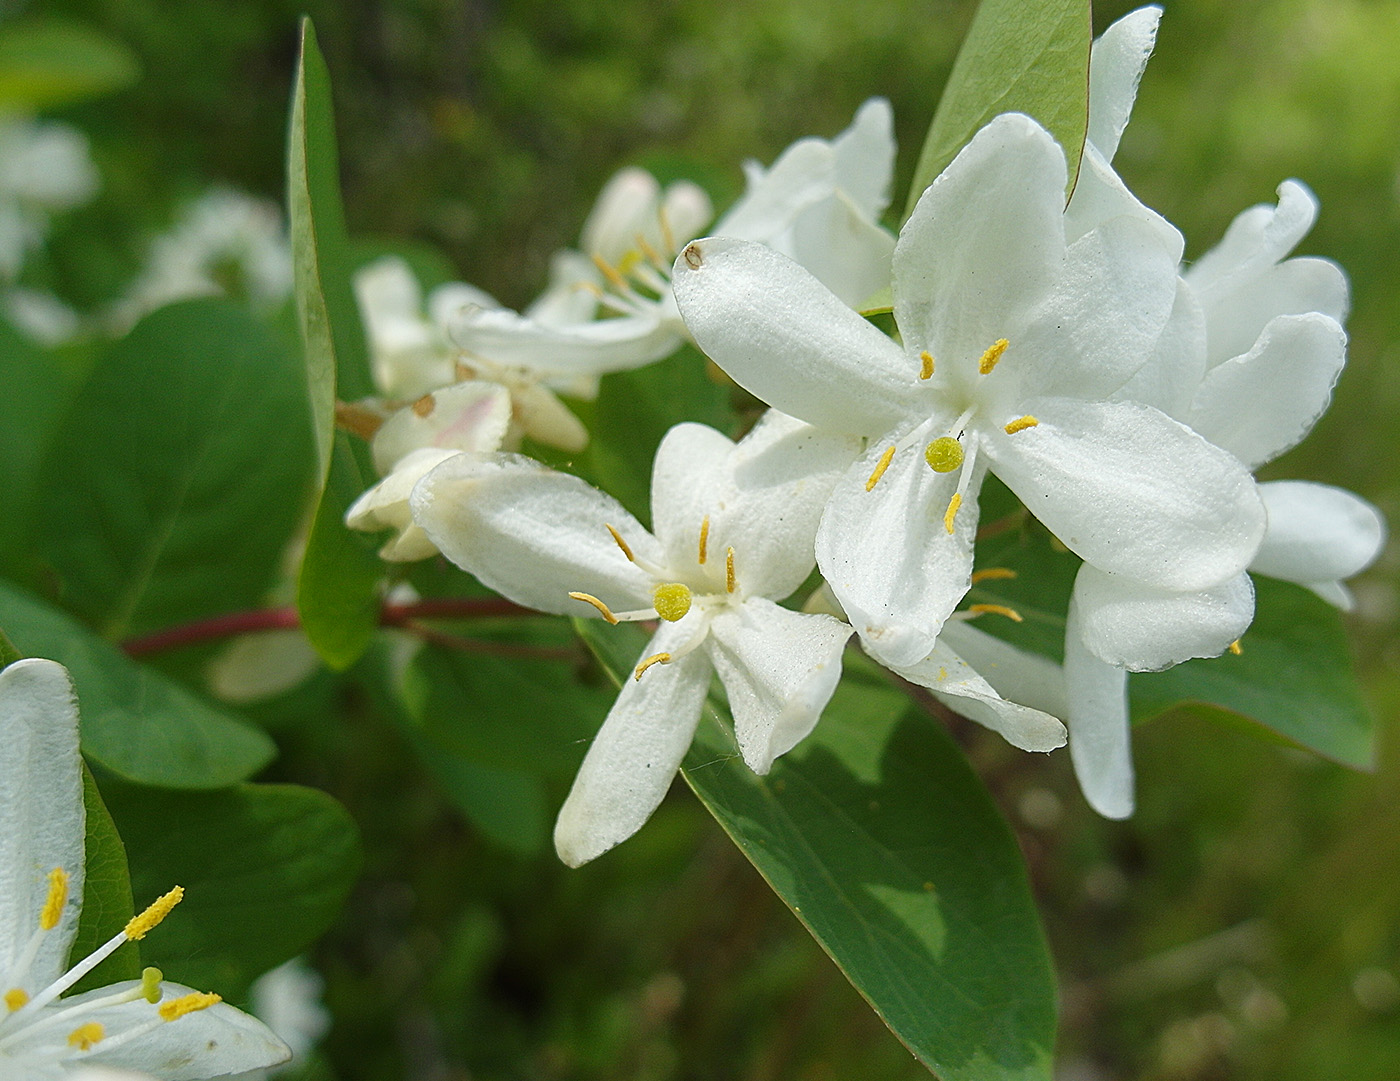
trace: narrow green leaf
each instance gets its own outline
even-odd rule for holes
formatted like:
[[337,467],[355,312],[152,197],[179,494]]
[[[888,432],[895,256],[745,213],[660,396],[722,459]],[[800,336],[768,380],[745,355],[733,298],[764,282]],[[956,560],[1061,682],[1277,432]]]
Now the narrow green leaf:
[[1375,723],[1360,696],[1341,613],[1303,587],[1255,575],[1256,619],[1241,641],[1241,654],[1188,662],[1161,673],[1133,675],[1130,686],[1134,719],[1144,720],[1184,703],[1213,707],[1254,720],[1287,739],[1346,765],[1369,770],[1375,763]]
[[279,339],[242,307],[221,299],[204,299],[167,306],[146,317],[102,358],[61,423],[41,473],[40,544],[60,579],[64,603],[113,639],[144,633],[197,618],[257,605],[275,582],[282,552],[300,521],[311,476],[311,455],[300,370]]
[[[721,825],[897,1036],[939,1077],[952,1081],[1045,1081],[1050,1077],[1056,994],[1051,964],[1016,841],[957,747],[943,730],[917,713],[888,684],[849,671],[814,733],[760,778],[744,767],[718,706],[707,713],[683,768],[684,777]],[[580,624],[578,628],[616,679],[626,678],[644,643],[638,629]]]
[[217,710],[154,670],[139,665],[76,620],[10,584],[0,581],[0,622],[23,655],[53,658],[69,668],[81,705],[82,750],[90,760],[124,778],[158,786],[195,789],[218,788],[241,781],[265,766],[276,750],[266,734],[234,716]]
[[218,792],[193,795],[122,785],[111,785],[106,798],[129,851],[134,897],[144,905],[178,884],[185,888],[184,901],[142,942],[143,957],[172,980],[239,999],[255,976],[305,950],[337,917],[359,870],[360,853],[357,828],[342,806],[325,793],[299,786],[246,784]]
[[40,111],[95,98],[120,90],[135,82],[141,73],[134,54],[125,46],[82,24],[65,20],[23,21],[0,26],[0,109],[21,112]]
[[[71,963],[85,957],[122,930],[134,913],[132,894],[125,846],[90,772],[84,767],[83,773],[86,820],[85,877],[83,900],[78,930],[70,953]],[[100,964],[76,986],[75,991],[82,991],[120,981],[140,978],[141,966],[137,943],[128,942]]]
[[1022,112],[1034,118],[1054,136],[1066,153],[1069,169],[1068,196],[1074,189],[1087,131],[1089,54],[1092,38],[1090,0],[1040,0],[1034,4],[1018,0],[982,0],[958,55],[921,152],[904,214],[907,219],[923,192],[981,127],[1003,112]]

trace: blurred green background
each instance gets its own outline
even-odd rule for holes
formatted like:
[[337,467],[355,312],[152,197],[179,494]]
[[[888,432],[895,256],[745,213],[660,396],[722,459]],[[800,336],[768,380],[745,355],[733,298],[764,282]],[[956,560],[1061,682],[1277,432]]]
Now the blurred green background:
[[[89,134],[105,187],[94,203],[58,218],[48,247],[27,273],[83,309],[117,297],[178,204],[218,180],[280,200],[288,93],[301,11],[314,16],[335,84],[344,187],[352,236],[412,238],[442,251],[462,277],[519,306],[541,287],[549,253],[574,241],[594,194],[626,162],[702,182],[721,207],[740,191],[742,158],[769,161],[796,136],[836,134],[868,95],[893,101],[901,146],[896,207],[973,6],[963,2],[764,0],[502,0],[498,1],[51,0],[45,4],[0,3],[0,15],[76,17],[131,47],[143,66],[140,82],[109,98],[54,113]],[[324,787],[346,803],[366,833],[367,871],[342,922],[315,954],[337,1021],[316,1071],[349,1080],[915,1078],[924,1075],[686,792],[678,791],[639,837],[581,872],[502,852],[471,831],[356,689],[323,679],[270,714],[286,751],[276,774]],[[1181,713],[1138,730],[1140,813],[1128,824],[1101,822],[1082,805],[1064,755],[1025,757],[973,726],[958,733],[1021,834],[1061,975],[1060,1081],[1223,1079],[1390,1081],[1400,1075],[1400,609],[1395,548],[1357,584],[1356,657],[1382,735],[1377,773],[1357,775],[1247,731]],[[1376,501],[1394,522],[1400,510],[1396,431],[1400,400],[1400,5],[1391,0],[1170,0],[1117,166],[1141,197],[1184,229],[1192,257],[1216,241],[1233,215],[1296,175],[1320,196],[1323,216],[1301,250],[1341,261],[1353,279],[1351,360],[1332,410],[1305,444],[1270,467],[1268,474],[1340,482]],[[345,723],[332,728],[297,723],[330,695]],[[1096,4],[1098,31],[1132,5]]]

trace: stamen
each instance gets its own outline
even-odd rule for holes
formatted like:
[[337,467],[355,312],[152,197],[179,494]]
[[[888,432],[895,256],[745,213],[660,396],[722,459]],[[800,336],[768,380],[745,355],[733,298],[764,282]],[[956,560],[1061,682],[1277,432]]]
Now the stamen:
[[15,988],[6,992],[2,998],[8,1011],[12,1012],[16,1011],[28,1003],[29,999],[29,994],[20,988]]
[[733,547],[728,547],[726,554],[726,589],[728,593],[734,593],[736,588],[736,580],[734,558],[735,553]]
[[39,926],[44,931],[53,930],[58,924],[67,901],[69,881],[69,875],[60,868],[54,868],[48,875],[48,894],[40,915]]
[[993,343],[984,353],[979,362],[979,374],[984,375],[990,374],[1009,345],[1008,339],[1002,338]]
[[954,531],[954,525],[957,512],[962,502],[962,497],[960,493],[955,493],[950,500],[944,516],[944,523],[946,532],[951,535]]
[[971,576],[971,584],[975,585],[982,581],[991,580],[1006,580],[1018,578],[1018,572],[1010,568],[1000,567],[991,567],[974,571]]
[[935,358],[927,351],[921,351],[919,355],[921,362],[921,370],[919,379],[924,380],[931,378],[935,370]]
[[82,1051],[87,1051],[104,1038],[105,1034],[104,1026],[97,1022],[88,1022],[76,1028],[68,1037],[67,1041],[70,1046]]
[[221,996],[214,993],[193,992],[161,1004],[158,1011],[162,1020],[170,1022],[188,1014],[206,1009],[222,1001]]
[[1239,639],[1235,639],[1228,647],[1229,652],[1234,655],[1242,655],[1242,647]]
[[674,234],[664,207],[660,206],[658,210],[658,220],[661,230],[663,242],[668,252],[675,252],[677,247]]
[[895,453],[895,448],[892,444],[882,455],[866,483],[866,492],[872,491],[889,466]]
[[140,940],[151,930],[158,925],[183,898],[184,892],[183,887],[177,886],[156,900],[141,913],[133,917],[127,924],[124,931],[125,937],[129,940]]
[[618,546],[629,561],[636,563],[634,554],[617,529],[610,524],[604,524]]
[[664,664],[670,662],[672,658],[671,654],[667,652],[662,652],[643,659],[636,667],[634,673],[634,679],[639,680],[644,672],[649,668],[656,664]]
[[629,291],[629,286],[625,278],[598,253],[592,253],[592,261],[599,270],[614,288],[624,293]]
[[1004,605],[996,604],[972,604],[967,610],[970,615],[993,614],[1001,615],[1018,623],[1023,621],[1021,614],[1014,609]]
[[949,473],[959,468],[964,460],[964,451],[960,441],[950,436],[943,436],[927,444],[925,451],[925,458],[928,465],[937,473]]
[[1037,426],[1039,422],[1037,418],[1031,415],[1025,415],[1004,425],[1004,431],[1009,435],[1013,435],[1021,431]]
[[162,994],[161,984],[163,979],[163,973],[158,968],[152,967],[143,968],[140,992],[142,996],[149,1004],[155,1004],[159,1002]]
[[710,524],[710,518],[707,514],[703,520],[700,528],[698,552],[698,563],[702,565],[706,563],[707,557],[707,546]]
[[619,622],[618,618],[608,607],[605,603],[593,595],[581,592],[571,592],[567,595],[573,599],[585,602],[596,608],[608,623],[615,625]]
[[661,583],[656,586],[653,593],[653,600],[658,616],[668,622],[676,622],[683,618],[691,609],[693,597],[691,590],[682,583]]
[[649,242],[643,234],[639,232],[635,235],[634,240],[638,248],[647,259],[659,266],[663,265],[664,261],[661,256]]

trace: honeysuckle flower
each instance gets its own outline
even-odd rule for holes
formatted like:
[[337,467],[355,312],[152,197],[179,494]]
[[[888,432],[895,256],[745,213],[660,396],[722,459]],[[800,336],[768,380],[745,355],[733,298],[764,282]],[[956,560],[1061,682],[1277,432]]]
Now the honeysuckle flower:
[[831,485],[856,452],[852,440],[825,435],[788,417],[771,412],[738,444],[702,424],[681,424],[666,434],[655,457],[652,487],[653,532],[648,532],[619,503],[580,480],[513,455],[453,457],[420,480],[411,498],[414,519],[444,555],[514,602],[546,612],[618,621],[659,620],[658,628],[589,750],[555,827],[556,848],[564,862],[577,867],[630,836],[645,822],[667,791],[695,730],[714,671],[728,692],[739,750],[750,768],[761,774],[812,730],[840,677],[842,651],[852,629],[829,615],[797,613],[776,604],[800,586],[813,567],[812,535]]
[[[504,310],[470,312],[455,326],[456,337],[475,352],[525,364],[589,357],[612,368],[634,367],[670,354],[690,337],[673,298],[669,277],[676,253],[709,222],[708,202],[698,188],[673,185],[663,194],[653,178],[639,170],[626,170],[611,181],[584,231],[583,246],[602,277],[579,283],[595,291],[606,319],[551,325]],[[788,147],[769,170],[748,162],[746,193],[714,227],[713,233],[762,243],[794,258],[851,306],[857,306],[888,285],[893,237],[878,224],[889,200],[895,146],[891,110],[885,99],[871,99],[861,107],[851,125],[832,140],[805,138]]]
[[992,469],[1069,548],[1099,568],[1175,590],[1208,588],[1239,573],[1258,549],[1265,515],[1248,474],[1234,458],[1152,406],[1108,399],[1145,361],[1168,320],[1177,290],[1176,254],[1154,226],[1129,213],[1110,218],[1067,243],[1063,210],[1067,168],[1060,147],[1032,119],[1011,113],[991,121],[926,191],[902,231],[894,255],[894,312],[903,346],[884,336],[793,262],[759,245],[719,237],[692,243],[677,259],[674,284],[681,311],[702,349],[742,385],[773,406],[825,429],[864,436],[868,448],[837,484],[817,535],[818,564],[872,654],[885,665],[915,665],[933,650],[939,631],[969,587],[980,481]]
[[47,231],[49,214],[88,202],[99,188],[99,176],[90,158],[86,136],[66,124],[18,117],[0,117],[0,281],[13,281],[18,275],[27,252],[41,243]]
[[50,660],[17,661],[0,673],[0,917],[0,1075],[8,1081],[50,1081],[78,1076],[92,1066],[134,1071],[166,1081],[195,1081],[265,1067],[285,1060],[289,1050],[261,1022],[219,1001],[219,997],[164,981],[157,969],[147,968],[142,978],[72,995],[64,993],[123,944],[151,932],[183,895],[178,887],[155,902],[91,955],[69,966],[67,956],[77,930],[83,894],[85,823],[76,702],[66,670]]
[[0,293],[0,313],[16,328],[41,345],[52,347],[62,344],[76,337],[82,326],[82,321],[77,312],[53,294],[27,288],[15,287]]

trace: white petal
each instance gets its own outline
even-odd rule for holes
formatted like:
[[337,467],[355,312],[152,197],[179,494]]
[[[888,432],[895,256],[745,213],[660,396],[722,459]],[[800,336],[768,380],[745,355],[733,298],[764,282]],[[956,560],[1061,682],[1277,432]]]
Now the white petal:
[[[1279,481],[1258,486],[1269,517],[1264,541],[1249,569],[1254,572],[1315,587],[1349,578],[1366,568],[1378,557],[1386,539],[1385,519],[1373,505],[1350,492],[1333,486],[1297,481]],[[1335,604],[1335,592],[1325,598]]]
[[1134,781],[1126,671],[1101,661],[1086,649],[1080,637],[1075,605],[1071,602],[1066,633],[1065,674],[1069,703],[1068,726],[1071,757],[1077,779],[1088,803],[1100,814],[1113,820],[1131,816],[1134,808]]
[[1281,315],[1298,315],[1316,312],[1341,322],[1349,309],[1348,285],[1344,272],[1336,264],[1321,258],[1301,257],[1287,260],[1244,279],[1231,288],[1204,293],[1209,349],[1209,364],[1213,366],[1249,350],[1270,321]]
[[[697,649],[669,663],[651,665],[638,680],[626,673],[619,696],[590,747],[556,823],[554,838],[558,855],[568,866],[579,867],[632,835],[645,823],[664,797],[693,738],[710,681],[711,666],[705,649]],[[663,623],[648,645],[645,656],[675,651],[694,630],[687,625]]]
[[[206,669],[210,689],[218,698],[237,704],[256,702],[283,694],[301,684],[320,668],[320,658],[300,628],[288,628],[235,637],[215,656]],[[405,493],[405,515],[407,510]]]
[[1001,639],[978,629],[971,621],[951,620],[944,625],[939,640],[955,652],[987,680],[1002,698],[1028,706],[1058,718],[1066,717],[1067,703],[1062,667],[1046,657],[1020,649]]
[[746,763],[756,774],[767,774],[775,758],[787,752],[811,732],[840,680],[842,651],[853,629],[830,616],[792,612],[762,598],[751,598],[735,610],[721,612],[713,619],[708,647],[715,668],[725,688],[734,720],[736,740]]
[[0,978],[6,990],[17,985],[7,968],[36,932],[49,890],[47,877],[57,867],[69,875],[68,901],[58,925],[44,937],[35,960],[20,987],[33,996],[65,971],[68,951],[76,931],[83,896],[85,823],[79,751],[78,706],[66,668],[50,660],[27,659],[14,662],[0,674]]
[[1092,45],[1089,73],[1089,122],[1088,139],[1110,162],[1115,155],[1123,131],[1129,120],[1142,74],[1154,48],[1161,7],[1149,6],[1133,11],[1113,23]]
[[1159,671],[1196,657],[1216,657],[1244,634],[1254,615],[1254,590],[1248,574],[1243,573],[1205,591],[1186,593],[1165,591],[1102,572],[1085,563],[1075,582],[1075,596],[1079,612],[1080,634],[1085,646],[1103,662],[1132,671]]
[[[591,260],[578,251],[562,250],[551,255],[549,283],[545,291],[524,310],[523,316],[542,326],[557,326],[588,322],[595,318],[598,307],[597,295],[589,286],[601,286],[603,277]],[[455,320],[443,324],[449,331],[455,324]]]
[[798,215],[783,245],[777,246],[812,274],[848,306],[857,309],[869,298],[890,286],[895,237],[877,223],[863,216],[844,194],[839,192],[805,209]]
[[1130,402],[1086,402],[1049,398],[1028,400],[1023,406],[1040,424],[1011,436],[989,425],[985,444],[994,461],[993,470],[1067,547],[1102,570],[1173,590],[1202,590],[1239,574],[1253,557],[1264,534],[1264,513],[1251,476],[1233,457],[1155,409]]
[[922,452],[930,430],[921,429],[912,437],[899,440],[906,448],[896,453],[879,481],[868,491],[867,484],[889,443],[874,443],[837,483],[816,535],[818,565],[870,654],[888,665],[913,665],[929,655],[944,621],[969,588],[973,543],[977,522],[977,492],[979,477],[975,477],[954,520],[954,534],[948,534],[943,517],[958,483],[958,473],[937,474],[927,466]]
[[672,284],[679,309],[701,349],[741,385],[775,408],[819,426],[856,434],[872,434],[888,430],[902,418],[917,381],[919,364],[876,328],[853,311],[792,260],[762,245],[717,236],[690,244],[676,261]]
[[1025,750],[1045,752],[1064,745],[1066,741],[1066,727],[1054,716],[1004,698],[960,656],[940,638],[932,653],[917,665],[892,667],[894,671],[905,679],[928,688],[942,702],[956,712],[998,733],[1014,746]]
[[1085,147],[1074,192],[1065,214],[1066,239],[1072,241],[1114,217],[1128,215],[1139,219],[1151,226],[1160,241],[1180,257],[1184,243],[1179,231],[1164,218],[1141,202],[1128,188],[1105,157],[1090,141]]
[[1259,204],[1244,211],[1235,218],[1220,243],[1195,262],[1185,273],[1186,280],[1204,298],[1214,293],[1238,287],[1242,281],[1259,274],[1285,258],[1310,230],[1317,217],[1318,202],[1309,189],[1298,181],[1289,179],[1278,188],[1278,205]]
[[497,309],[503,306],[495,298],[478,287],[463,282],[449,282],[436,287],[428,296],[427,305],[429,316],[435,325],[446,330],[465,312],[472,309]]
[[924,192],[901,232],[894,256],[895,318],[907,347],[915,352],[927,348],[939,363],[974,369],[984,350],[1000,337],[1014,341],[1061,271],[1065,251],[1063,217],[1066,177],[1064,154],[1051,136],[1027,116],[1006,113],[984,127]]
[[496,382],[470,380],[432,392],[392,415],[376,432],[372,442],[375,466],[381,474],[386,474],[408,453],[425,448],[456,451],[489,452],[499,449],[508,429],[511,417],[511,398],[508,390]]
[[662,245],[674,245],[667,254],[672,254],[692,239],[700,235],[713,219],[714,209],[708,194],[696,184],[684,180],[674,182],[667,186],[663,196],[662,211],[669,236],[662,236]]
[[413,490],[410,503],[414,519],[446,557],[513,602],[543,611],[574,616],[598,615],[594,607],[567,596],[572,591],[590,593],[617,611],[651,607],[652,578],[626,558],[605,527],[614,526],[639,558],[654,562],[662,558],[659,545],[619,503],[574,476],[551,471],[519,455],[455,456],[426,475]]
[[395,562],[410,562],[438,555],[438,549],[412,518],[409,501],[413,489],[420,479],[442,462],[459,455],[460,451],[425,448],[405,455],[383,479],[360,496],[346,512],[345,521],[349,528],[371,533],[393,528],[396,532],[380,551],[381,558]]
[[667,319],[666,304],[657,304],[654,309],[639,314],[563,325],[543,323],[506,309],[467,311],[452,324],[450,337],[466,351],[499,364],[529,368],[552,375],[596,374],[638,367],[673,353],[685,339],[678,320]]
[[659,448],[654,465],[652,487],[653,522],[657,536],[665,548],[669,566],[678,569],[698,565],[700,532],[706,519],[706,565],[714,582],[725,585],[725,549],[734,547],[738,584],[744,595],[783,599],[802,583],[815,565],[814,536],[824,507],[837,480],[857,455],[858,443],[853,437],[828,434],[776,411],[769,411],[738,445],[703,425],[683,424],[670,429]]
[[896,148],[891,104],[885,98],[874,97],[864,102],[858,110],[850,126],[832,140],[835,162],[835,178],[838,189],[843,192],[864,217],[873,222],[878,219],[889,205]]
[[627,167],[614,174],[601,191],[582,229],[581,246],[590,255],[596,254],[613,265],[635,246],[635,238],[639,232],[649,236],[657,227],[661,193],[660,185],[650,173],[637,167]]
[[1256,468],[1294,446],[1308,433],[1330,403],[1332,390],[1345,364],[1346,336],[1339,323],[1327,316],[1314,313],[1300,316],[1281,316],[1270,322],[1251,351],[1210,369],[1195,394],[1186,422],[1209,441],[1237,456],[1247,467]]
[[1182,420],[1187,417],[1192,401],[1206,370],[1206,335],[1204,315],[1192,289],[1178,278],[1176,297],[1170,317],[1148,360],[1113,396],[1118,399],[1137,402],[1155,407],[1175,419]]
[[766,172],[760,169],[750,174],[748,191],[714,226],[713,234],[767,244],[787,230],[800,210],[830,195],[835,189],[835,156],[830,144],[824,140],[806,137],[789,146]]
[[552,391],[538,383],[524,383],[513,388],[514,421],[524,434],[542,443],[572,452],[583,451],[589,440],[589,432],[575,414],[564,405]]

